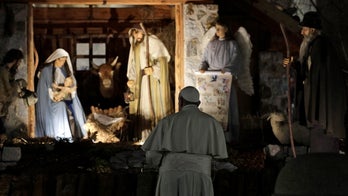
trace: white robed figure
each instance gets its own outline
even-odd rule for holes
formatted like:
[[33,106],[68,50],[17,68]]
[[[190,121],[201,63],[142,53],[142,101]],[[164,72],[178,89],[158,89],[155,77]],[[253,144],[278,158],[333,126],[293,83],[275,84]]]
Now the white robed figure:
[[72,79],[74,87],[76,87],[76,80],[73,74],[73,70],[69,54],[64,49],[58,48],[45,61],[46,66],[40,71],[38,76],[39,78],[37,86],[37,91],[38,101],[36,105],[36,126],[35,137],[49,137],[57,139],[67,139],[71,140],[86,137],[86,131],[84,125],[86,121],[86,118],[79,99],[76,92],[76,88],[72,91],[65,95],[59,93],[58,89],[54,88],[54,85],[63,86],[66,78]]
[[147,33],[141,23],[140,25],[134,27],[129,30],[129,39],[131,46],[129,56],[127,74],[128,80],[127,85],[134,94],[134,100],[129,103],[129,112],[135,125],[135,130],[138,137],[143,142],[145,141],[152,129],[157,123],[161,119],[169,114],[173,113],[173,106],[170,89],[169,78],[169,68],[170,54],[161,40],[154,35]]

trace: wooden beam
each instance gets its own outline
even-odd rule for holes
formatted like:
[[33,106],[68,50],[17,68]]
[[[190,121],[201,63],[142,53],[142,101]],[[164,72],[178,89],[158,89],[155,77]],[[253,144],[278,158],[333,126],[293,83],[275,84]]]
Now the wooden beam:
[[278,9],[271,3],[270,3],[266,0],[258,0],[253,2],[253,6],[272,19],[279,23],[283,24],[284,27],[290,31],[296,34],[297,34],[300,32],[300,28],[297,21],[295,20],[290,16]]
[[181,89],[183,88],[184,84],[184,32],[184,4],[179,4],[175,6],[175,16],[176,36],[175,59],[175,95],[173,99],[174,99],[175,103],[175,111],[178,111],[179,109],[178,99],[177,98]]
[[[111,4],[130,5],[174,5],[188,3],[195,3],[206,4],[213,3],[213,0],[130,0],[80,0],[15,0],[21,2],[26,2],[36,4],[44,3],[45,4],[84,4],[106,5]],[[9,0],[5,0],[5,2],[14,2],[10,0]]]
[[35,24],[39,21],[51,22],[58,21],[65,21],[70,23],[76,21],[99,21],[111,20],[118,21],[141,20],[145,18],[150,18],[151,20],[174,19],[172,13],[172,6],[164,5],[159,5],[157,6],[140,6],[129,8],[93,8],[95,7],[87,8],[58,8],[36,7],[34,8]]

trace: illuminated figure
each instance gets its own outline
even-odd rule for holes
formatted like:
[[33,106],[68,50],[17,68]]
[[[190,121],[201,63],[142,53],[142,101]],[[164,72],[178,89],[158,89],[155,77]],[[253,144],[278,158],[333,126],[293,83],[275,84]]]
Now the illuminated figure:
[[171,96],[169,80],[168,63],[170,59],[169,53],[160,39],[154,35],[150,34],[147,34],[145,29],[141,24],[134,27],[129,30],[129,38],[131,46],[129,55],[127,75],[128,79],[127,85],[134,94],[134,100],[129,103],[129,112],[135,125],[136,133],[141,141],[145,141],[152,129],[157,123],[160,120],[165,116],[173,112],[173,105]]
[[72,140],[82,138],[86,136],[86,132],[84,126],[86,118],[79,99],[76,92],[76,88],[74,87],[67,91],[61,90],[63,88],[54,88],[57,86],[63,86],[69,82],[73,82],[73,85],[69,84],[70,86],[76,86],[76,80],[73,74],[73,70],[69,54],[64,49],[58,48],[44,61],[47,65],[40,71],[37,89],[38,101],[36,105],[36,137],[49,137],[59,139],[67,139]]

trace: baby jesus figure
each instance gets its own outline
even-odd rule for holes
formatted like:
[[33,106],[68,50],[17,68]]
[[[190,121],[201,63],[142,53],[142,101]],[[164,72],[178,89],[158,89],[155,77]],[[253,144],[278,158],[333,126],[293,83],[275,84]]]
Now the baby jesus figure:
[[71,100],[72,98],[72,93],[76,91],[77,87],[76,87],[72,78],[73,77],[66,77],[64,81],[64,86],[61,86],[55,83],[52,84],[53,89],[52,95],[53,101],[57,101],[56,102],[60,101],[64,99],[65,100]]

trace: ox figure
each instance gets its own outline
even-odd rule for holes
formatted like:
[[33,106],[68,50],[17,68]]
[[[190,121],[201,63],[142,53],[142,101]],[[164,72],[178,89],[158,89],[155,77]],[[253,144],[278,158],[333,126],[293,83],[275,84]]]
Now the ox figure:
[[118,71],[122,63],[118,62],[117,63],[118,57],[118,55],[110,64],[108,63],[103,64],[99,66],[92,62],[93,68],[92,72],[95,70],[99,77],[99,88],[101,95],[105,98],[111,98],[115,97],[118,91],[117,86],[114,82],[114,74],[115,70]]
[[117,62],[118,58],[117,56],[111,63],[106,63],[99,65],[99,66],[92,62],[92,69],[84,74],[81,79],[82,83],[78,89],[80,98],[86,114],[90,113],[91,106],[97,107],[102,109],[106,109],[115,107],[121,105],[125,105],[123,98],[123,93],[125,90],[121,77],[120,70],[121,66],[121,62]]

